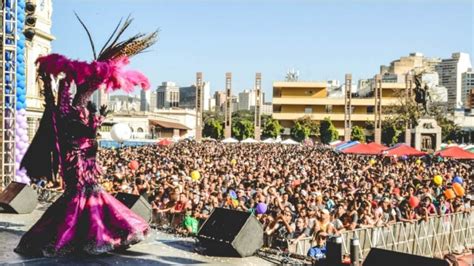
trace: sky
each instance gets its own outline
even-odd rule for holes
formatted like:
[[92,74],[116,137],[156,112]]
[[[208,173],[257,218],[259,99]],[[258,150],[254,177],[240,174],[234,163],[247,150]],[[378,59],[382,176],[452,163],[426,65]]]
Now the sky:
[[306,81],[343,80],[346,73],[352,73],[354,80],[373,77],[379,70],[380,65],[385,64],[416,51],[430,57],[449,58],[453,52],[461,51],[474,55],[474,7],[471,0],[353,0],[312,0],[107,0],[54,0],[53,5],[53,21],[52,32],[56,39],[53,43],[53,52],[61,53],[75,59],[92,60],[92,54],[87,36],[74,16],[75,10],[89,27],[97,47],[101,47],[120,19],[130,14],[135,19],[127,33],[147,32],[160,29],[159,40],[150,51],[132,59],[131,68],[139,69],[148,76],[154,89],[164,81],[173,81],[184,87],[195,82],[196,72],[203,72],[204,80],[211,82],[211,92],[224,89],[226,72],[233,72],[232,89],[234,94],[245,89],[253,88],[256,72],[262,72],[262,82],[267,101],[271,96],[273,81],[283,80],[288,69],[293,68],[300,71],[300,80]]

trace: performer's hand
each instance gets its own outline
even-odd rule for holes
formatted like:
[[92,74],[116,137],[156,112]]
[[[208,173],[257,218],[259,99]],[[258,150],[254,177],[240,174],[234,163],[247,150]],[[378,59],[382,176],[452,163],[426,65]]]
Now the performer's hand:
[[100,108],[100,115],[106,117],[110,112],[111,111],[106,109],[108,108],[107,105],[102,105]]

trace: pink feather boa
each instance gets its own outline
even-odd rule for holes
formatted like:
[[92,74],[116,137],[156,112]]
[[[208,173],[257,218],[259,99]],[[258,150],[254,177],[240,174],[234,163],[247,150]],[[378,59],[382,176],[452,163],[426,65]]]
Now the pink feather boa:
[[98,61],[94,61],[90,63],[69,59],[64,56],[57,54],[51,54],[37,59],[38,70],[40,74],[48,74],[57,77],[60,73],[64,73],[67,80],[72,81],[78,86],[87,82],[90,86],[94,86],[98,89],[103,88],[108,92],[115,90],[121,89],[128,93],[133,92],[135,86],[139,86],[145,90],[150,89],[150,84],[148,79],[145,75],[138,71],[130,70],[125,70],[124,67],[130,63],[128,57],[122,57],[114,60]]

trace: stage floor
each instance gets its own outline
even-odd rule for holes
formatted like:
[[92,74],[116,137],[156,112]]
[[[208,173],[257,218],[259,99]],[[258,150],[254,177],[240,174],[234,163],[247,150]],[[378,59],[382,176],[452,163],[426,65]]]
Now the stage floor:
[[8,264],[47,265],[63,265],[67,264],[76,265],[80,264],[95,265],[135,265],[139,264],[144,265],[159,264],[163,265],[176,264],[199,264],[254,265],[261,265],[270,264],[269,262],[257,257],[239,258],[211,257],[198,254],[194,252],[195,242],[192,238],[183,238],[157,231],[153,231],[150,237],[145,241],[136,245],[125,251],[118,253],[111,253],[99,256],[95,256],[75,258],[30,258],[21,256],[13,251],[20,239],[23,233],[31,227],[33,223],[37,221],[47,207],[44,205],[38,205],[37,209],[31,214],[12,214],[0,213],[0,265]]

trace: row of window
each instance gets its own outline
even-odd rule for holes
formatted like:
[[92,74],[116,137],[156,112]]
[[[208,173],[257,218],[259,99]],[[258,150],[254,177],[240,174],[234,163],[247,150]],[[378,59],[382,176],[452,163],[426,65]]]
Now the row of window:
[[[309,106],[304,108],[304,113],[309,114],[315,113],[313,111],[313,107]],[[332,113],[333,111],[333,106],[331,105],[326,105],[325,108],[325,113]],[[374,112],[374,106],[369,106],[367,107],[366,108],[366,113],[369,114],[373,114]],[[275,107],[274,110],[275,113],[281,112],[281,106],[279,107]],[[351,108],[351,113],[354,113],[355,108],[353,105]]]

